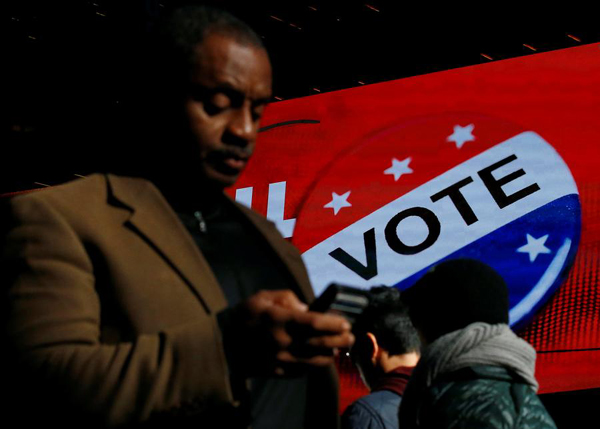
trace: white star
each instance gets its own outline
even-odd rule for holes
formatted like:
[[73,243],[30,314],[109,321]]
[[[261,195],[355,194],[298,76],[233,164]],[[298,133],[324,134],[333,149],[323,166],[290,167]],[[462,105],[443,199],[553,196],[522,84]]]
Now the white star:
[[350,207],[351,205],[347,200],[349,196],[351,191],[347,191],[347,192],[339,196],[336,192],[332,192],[332,201],[331,201],[322,207],[327,208],[333,208],[334,212],[334,215],[337,215],[340,209],[344,207]]
[[404,174],[409,174],[414,171],[407,165],[411,162],[410,156],[402,161],[398,161],[396,158],[392,158],[392,166],[384,171],[384,174],[388,175],[391,174],[394,176],[394,180],[396,181]]
[[532,236],[530,234],[526,234],[527,244],[522,246],[516,250],[517,252],[524,253],[528,253],[529,255],[530,262],[534,262],[537,257],[540,253],[548,254],[552,251],[544,245],[549,236],[548,234],[536,239]]
[[451,142],[455,142],[457,148],[459,149],[463,146],[465,142],[475,140],[475,136],[473,136],[472,132],[474,128],[474,124],[470,124],[462,128],[460,125],[455,125],[453,130],[453,134],[447,137],[447,141]]

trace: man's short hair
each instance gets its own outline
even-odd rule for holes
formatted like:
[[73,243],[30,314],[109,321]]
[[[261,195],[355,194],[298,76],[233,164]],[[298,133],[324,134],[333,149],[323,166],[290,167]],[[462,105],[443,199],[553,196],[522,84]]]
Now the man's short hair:
[[410,319],[407,306],[402,302],[400,291],[394,287],[379,286],[369,289],[370,302],[353,326],[353,332],[356,337],[364,336],[367,332],[371,332],[377,339],[378,344],[391,355],[399,355],[419,351],[420,343],[418,335]]
[[[189,70],[194,64],[196,58],[195,49],[208,36],[212,34],[220,34],[231,38],[240,44],[253,46],[265,50],[265,47],[260,37],[245,23],[225,10],[207,6],[189,5],[174,9],[159,24],[157,35],[158,54],[162,65],[171,68]],[[167,64],[161,62],[167,60]]]

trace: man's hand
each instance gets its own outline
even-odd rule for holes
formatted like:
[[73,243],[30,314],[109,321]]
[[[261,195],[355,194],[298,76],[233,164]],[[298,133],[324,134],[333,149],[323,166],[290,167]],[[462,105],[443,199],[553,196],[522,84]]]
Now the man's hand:
[[294,293],[288,290],[269,291],[265,290],[254,295],[233,310],[226,340],[230,365],[247,376],[258,375],[292,375],[311,366],[324,366],[332,363],[335,349],[350,347],[354,340],[349,322],[341,316],[308,311],[307,305],[301,302]]

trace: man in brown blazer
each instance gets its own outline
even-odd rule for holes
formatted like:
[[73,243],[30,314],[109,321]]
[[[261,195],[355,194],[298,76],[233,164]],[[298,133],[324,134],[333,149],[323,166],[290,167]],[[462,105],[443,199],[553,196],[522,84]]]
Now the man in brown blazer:
[[308,311],[306,304],[314,298],[302,260],[296,249],[282,238],[271,222],[225,197],[222,188],[234,184],[253,151],[260,117],[271,94],[271,64],[259,38],[244,24],[224,12],[203,8],[177,10],[165,26],[161,47],[172,62],[164,62],[163,76],[172,79],[161,97],[165,114],[158,137],[166,139],[152,158],[162,168],[147,168],[143,177],[97,174],[57,187],[11,198],[2,211],[3,244],[0,270],[4,321],[3,385],[12,393],[5,412],[20,419],[20,423],[58,424],[62,427],[190,427],[321,428],[337,426],[337,384],[332,364],[334,349],[351,345],[350,325],[340,317]]

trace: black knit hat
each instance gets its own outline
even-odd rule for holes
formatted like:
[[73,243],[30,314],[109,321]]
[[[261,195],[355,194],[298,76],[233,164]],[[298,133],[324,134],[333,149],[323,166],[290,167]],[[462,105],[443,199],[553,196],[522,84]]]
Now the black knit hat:
[[484,322],[492,324],[503,323],[508,323],[508,313],[509,309],[508,292],[506,284],[500,275],[492,268],[486,264],[472,259],[455,259],[443,262],[433,267],[409,289],[403,293],[403,299],[408,305],[410,309],[410,315],[414,325],[420,330],[427,341],[431,342],[445,334],[465,327],[473,322]]

